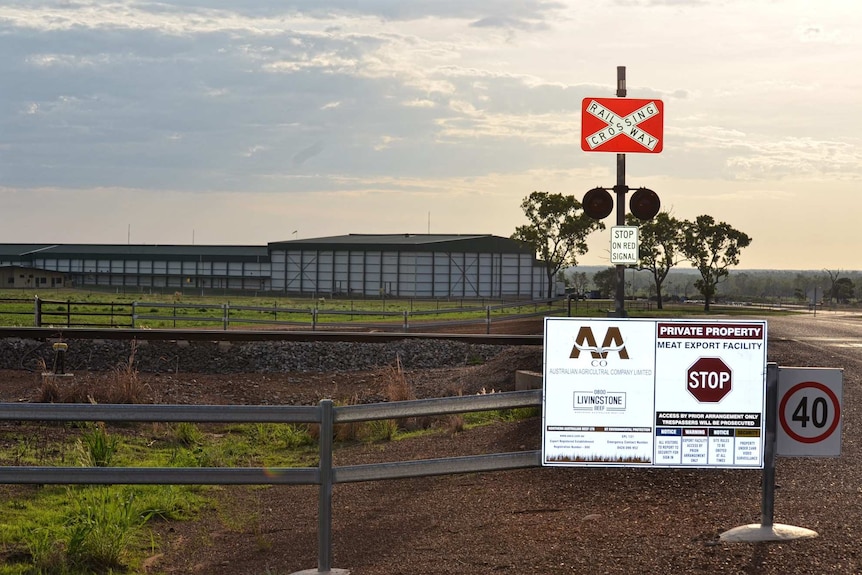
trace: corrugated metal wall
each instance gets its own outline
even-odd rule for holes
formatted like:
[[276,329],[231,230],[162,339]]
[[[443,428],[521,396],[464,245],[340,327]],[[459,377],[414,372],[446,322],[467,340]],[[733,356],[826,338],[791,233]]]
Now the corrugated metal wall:
[[[183,288],[270,291],[307,296],[332,295],[375,297],[542,299],[547,296],[547,280],[544,269],[530,253],[508,252],[505,243],[452,242],[453,250],[440,249],[440,242],[435,243],[436,250],[418,245],[415,249],[368,243],[362,246],[317,244],[313,246],[270,244],[268,258],[252,256],[256,261],[232,257],[230,253],[209,253],[206,258],[189,258],[188,253],[175,253],[167,248],[164,253],[142,256],[132,250],[128,256],[115,254],[84,255],[74,254],[55,256],[41,253],[29,259],[28,266],[64,274],[75,286],[114,286],[179,289]],[[498,251],[480,251],[485,248],[495,249],[498,244],[504,246]]]
[[292,294],[415,297],[431,298],[448,297],[476,298],[480,297],[543,298],[547,293],[547,282],[543,268],[534,264],[533,258],[526,254],[443,252],[373,251],[273,249],[271,253],[272,277],[272,289]]

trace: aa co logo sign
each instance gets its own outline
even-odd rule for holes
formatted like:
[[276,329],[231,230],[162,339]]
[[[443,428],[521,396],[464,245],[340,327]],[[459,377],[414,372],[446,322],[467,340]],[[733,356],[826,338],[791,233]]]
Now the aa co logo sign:
[[618,354],[620,359],[629,359],[629,358],[622,335],[618,327],[610,327],[605,334],[600,346],[592,330],[589,326],[582,326],[575,337],[574,345],[569,358],[579,358],[582,352],[589,352],[593,360],[592,366],[603,366],[607,364],[608,355],[613,352]]

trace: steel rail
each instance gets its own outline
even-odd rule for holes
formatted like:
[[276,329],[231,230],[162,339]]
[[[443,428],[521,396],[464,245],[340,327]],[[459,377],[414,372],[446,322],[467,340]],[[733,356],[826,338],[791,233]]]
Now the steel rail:
[[396,341],[433,339],[455,341],[473,344],[542,346],[544,335],[480,334],[420,333],[389,332],[381,333],[332,331],[252,330],[172,329],[104,328],[28,327],[0,327],[0,338],[14,338],[42,340],[133,340],[194,341],[275,341],[384,343]]

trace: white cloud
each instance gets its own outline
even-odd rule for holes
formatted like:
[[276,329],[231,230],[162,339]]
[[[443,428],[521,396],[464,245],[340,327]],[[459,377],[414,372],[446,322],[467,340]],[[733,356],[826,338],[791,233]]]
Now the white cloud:
[[[534,188],[578,194],[595,185],[612,184],[614,164],[610,154],[586,154],[579,149],[581,99],[614,94],[616,65],[627,65],[629,96],[664,99],[665,149],[659,156],[631,154],[627,160],[630,180],[662,188],[668,204],[688,211],[688,197],[702,194],[702,205],[692,211],[725,210],[728,204],[740,204],[726,219],[764,213],[761,195],[777,203],[799,204],[800,188],[857,182],[861,175],[858,99],[862,83],[852,72],[862,59],[862,6],[837,0],[810,3],[783,0],[19,0],[0,6],[0,199],[27,206],[0,231],[0,241],[42,241],[26,214],[44,213],[47,193],[53,210],[63,206],[62,217],[89,218],[90,211],[111,210],[111,220],[128,220],[131,206],[146,211],[171,211],[176,201],[194,211],[201,197],[218,199],[207,203],[206,218],[230,220],[232,238],[244,234],[256,241],[278,240],[277,230],[254,222],[263,213],[303,213],[303,236],[358,232],[350,226],[353,215],[362,213],[371,226],[399,232],[397,215],[388,215],[383,202],[395,202],[402,213],[435,211],[436,230],[508,234],[521,222],[519,202]],[[81,202],[54,205],[65,192]],[[494,197],[493,209],[472,198]],[[146,209],[136,204],[139,197],[155,205]],[[262,239],[257,235],[267,229],[275,236]],[[96,235],[97,226],[81,226]]]

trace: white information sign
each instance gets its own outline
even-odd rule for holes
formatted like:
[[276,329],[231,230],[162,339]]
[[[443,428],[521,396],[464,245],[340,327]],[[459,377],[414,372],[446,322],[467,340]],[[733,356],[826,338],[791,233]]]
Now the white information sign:
[[610,260],[612,264],[637,264],[639,252],[638,226],[615,226],[611,228],[611,248],[610,252],[611,256]]
[[545,318],[543,429],[542,465],[571,466],[639,466],[737,468],[763,468],[767,325],[764,321],[709,321],[563,318]]
[[834,457],[841,455],[841,421],[843,386],[843,370],[832,368],[792,368],[780,367],[778,387],[778,424],[776,428],[776,454],[780,456]]

